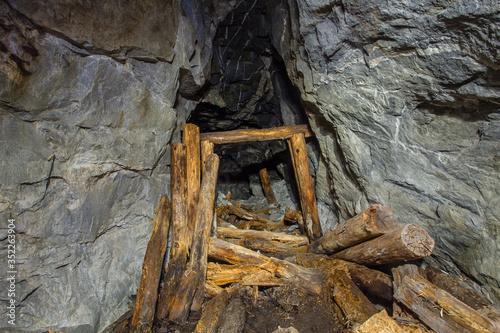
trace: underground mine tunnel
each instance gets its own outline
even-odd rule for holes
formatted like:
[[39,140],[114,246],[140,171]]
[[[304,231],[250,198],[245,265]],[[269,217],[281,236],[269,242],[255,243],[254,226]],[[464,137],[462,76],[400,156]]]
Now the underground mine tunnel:
[[[0,280],[0,331],[5,332],[329,332],[378,332],[378,322],[391,332],[495,332],[499,330],[500,122],[500,4],[489,0],[437,1],[373,1],[261,0],[215,1],[188,0],[52,1],[0,0],[0,152],[2,171],[0,175]],[[215,132],[227,137],[233,132],[252,131],[258,136],[239,144],[221,144],[205,139]],[[189,153],[212,145],[213,153],[188,160]],[[276,200],[266,198],[265,172]],[[192,179],[202,179],[194,192]],[[192,161],[200,161],[199,174]],[[319,225],[321,234],[311,231]]]

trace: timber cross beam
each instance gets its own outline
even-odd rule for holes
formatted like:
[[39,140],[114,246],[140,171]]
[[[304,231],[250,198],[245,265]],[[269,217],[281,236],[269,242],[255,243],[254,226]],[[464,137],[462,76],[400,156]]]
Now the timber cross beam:
[[[302,211],[305,223],[307,235],[312,242],[316,240],[322,236],[322,232],[319,217],[315,192],[306,148],[305,137],[315,136],[308,126],[304,124],[302,125],[287,126],[261,129],[243,129],[221,132],[200,133],[201,146],[213,150],[212,144],[235,144],[282,140],[287,140],[289,147],[293,166],[295,173]],[[202,152],[202,160],[204,155]]]

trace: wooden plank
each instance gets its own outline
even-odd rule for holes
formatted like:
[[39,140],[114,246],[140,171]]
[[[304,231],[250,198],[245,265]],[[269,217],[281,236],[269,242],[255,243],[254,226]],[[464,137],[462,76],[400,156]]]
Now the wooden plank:
[[322,236],[322,232],[319,217],[315,193],[309,163],[304,135],[300,133],[292,136],[290,140],[291,144],[291,156],[294,161],[296,178],[299,185],[299,193],[303,216],[305,223],[307,234],[311,242],[316,240]]
[[200,137],[202,141],[207,140],[216,144],[231,144],[253,142],[273,141],[278,140],[283,140],[291,138],[294,134],[301,133],[307,137],[313,136],[314,135],[307,125],[296,125],[292,126],[288,126],[260,129],[242,129],[231,131],[202,133]]
[[264,168],[259,171],[259,173],[263,190],[267,200],[268,204],[271,204],[276,203],[276,199],[274,193],[270,180],[268,173],[266,168]]
[[398,300],[418,316],[422,322],[438,333],[449,333],[453,332],[474,333],[483,333],[500,332],[500,327],[489,319],[443,290],[434,285],[418,274],[413,277],[405,276],[399,288],[395,291],[394,298]]
[[137,333],[141,332],[149,332],[153,324],[159,285],[164,256],[166,251],[171,213],[171,202],[165,194],[161,199],[156,212],[152,234],[147,246],[146,252],[142,268],[142,273],[140,283],[138,289],[131,326],[131,332]]
[[392,210],[387,206],[379,204],[374,204],[369,207],[359,214],[327,233],[308,247],[308,252],[332,254],[346,248],[357,244],[391,231],[397,227],[396,222],[393,216]]
[[413,224],[408,224],[379,237],[356,245],[334,254],[334,258],[355,262],[364,265],[378,265],[402,262],[419,259],[429,256],[432,252],[434,247],[434,240],[428,235],[426,231],[417,225]]
[[208,244],[214,212],[215,192],[219,162],[219,157],[215,154],[211,154],[207,159],[206,167],[201,186],[199,200],[196,211],[195,219],[196,223],[193,235],[190,257],[188,268],[184,273],[175,298],[175,305],[168,314],[168,320],[180,325],[184,324],[189,314],[190,310],[199,311],[201,307],[204,290],[206,272]]
[[188,229],[187,200],[187,184],[186,161],[186,147],[181,143],[174,143],[171,147],[171,185],[172,205],[171,240],[171,251],[169,260],[163,280],[163,287],[160,292],[157,309],[156,317],[158,321],[162,322],[174,306],[173,302],[179,285],[185,271],[192,235]]
[[[186,148],[186,164],[188,209],[188,228],[192,233],[194,230],[194,222],[198,197],[200,190],[200,161],[201,157],[200,148],[200,138],[199,129],[195,124],[184,124],[184,129],[182,135],[182,141]],[[189,242],[188,246],[190,246]]]

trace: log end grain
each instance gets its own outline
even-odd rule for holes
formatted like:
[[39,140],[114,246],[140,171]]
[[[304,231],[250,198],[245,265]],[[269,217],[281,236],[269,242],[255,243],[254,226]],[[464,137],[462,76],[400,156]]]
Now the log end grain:
[[396,222],[394,218],[392,210],[388,206],[381,204],[374,204],[369,207],[364,213],[368,213],[369,217],[369,223],[371,227],[379,233],[386,233],[396,228],[397,226]]
[[413,224],[407,224],[404,228],[401,233],[401,240],[408,250],[415,254],[416,257],[422,258],[427,257],[431,255],[433,251],[435,243],[434,239],[430,236],[428,234],[424,229],[417,225]]

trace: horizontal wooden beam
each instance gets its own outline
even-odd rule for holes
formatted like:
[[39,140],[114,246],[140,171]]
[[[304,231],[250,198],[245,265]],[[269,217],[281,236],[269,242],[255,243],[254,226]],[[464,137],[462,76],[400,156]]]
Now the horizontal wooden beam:
[[299,125],[278,127],[262,129],[242,129],[230,131],[201,133],[200,136],[200,140],[203,141],[207,140],[215,144],[232,144],[252,142],[272,141],[277,140],[283,140],[291,138],[294,134],[303,133],[307,138],[314,135],[307,125]]

